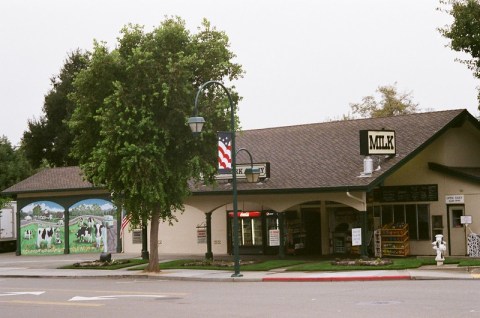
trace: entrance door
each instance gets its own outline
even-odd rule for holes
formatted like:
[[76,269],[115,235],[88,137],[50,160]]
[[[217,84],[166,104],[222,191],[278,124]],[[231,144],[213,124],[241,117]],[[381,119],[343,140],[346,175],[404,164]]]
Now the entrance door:
[[322,255],[321,246],[321,220],[319,210],[318,208],[302,208],[302,210],[306,235],[306,243],[305,245],[306,253],[312,255]]
[[462,256],[466,255],[465,232],[464,226],[461,222],[461,216],[463,216],[465,211],[464,205],[448,205],[448,216],[449,230],[448,247],[449,255],[462,255]]

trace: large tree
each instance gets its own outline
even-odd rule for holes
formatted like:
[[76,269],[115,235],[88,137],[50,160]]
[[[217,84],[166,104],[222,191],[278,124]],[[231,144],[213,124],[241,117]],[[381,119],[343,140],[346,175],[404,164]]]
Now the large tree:
[[[370,95],[363,97],[361,103],[351,103],[350,105],[354,119],[356,117],[366,118],[385,117],[413,113],[417,112],[418,104],[414,103],[412,97],[412,93],[399,93],[397,90],[396,84],[393,85],[379,86],[377,90],[378,96]],[[353,116],[344,116],[347,119]]]
[[77,165],[79,162],[70,155],[70,151],[72,144],[73,136],[67,126],[67,122],[70,118],[74,110],[75,106],[73,102],[68,99],[68,94],[72,93],[74,79],[77,73],[86,67],[88,59],[88,53],[84,53],[79,50],[76,50],[68,54],[63,66],[58,75],[54,76],[50,79],[52,87],[44,99],[43,114],[39,119],[33,119],[28,121],[28,130],[24,132],[22,140],[22,148],[33,167],[37,168],[45,164],[49,166],[64,166]]
[[[476,78],[480,79],[480,2],[477,0],[441,0],[442,7],[439,9],[445,11],[453,17],[453,23],[442,28],[439,28],[440,33],[445,37],[450,40],[449,47],[456,51],[465,53],[471,57],[471,59],[456,59],[465,64],[473,73]],[[480,92],[479,90],[478,99],[480,103]]]
[[[151,32],[145,32],[143,26],[129,25],[123,28],[115,49],[110,51],[105,43],[96,42],[87,68],[79,73],[74,84],[75,90],[70,96],[77,106],[69,124],[75,136],[73,151],[88,179],[95,184],[104,185],[113,195],[114,200],[125,208],[133,224],[143,224],[150,220],[150,257],[148,271],[158,271],[158,234],[160,220],[170,222],[175,219],[175,211],[183,211],[183,202],[189,194],[189,180],[202,176],[206,182],[212,180],[216,158],[216,131],[228,129],[229,105],[221,90],[213,88],[203,94],[199,112],[206,118],[205,133],[199,138],[194,138],[186,124],[187,118],[192,114],[195,95],[200,85],[208,80],[231,81],[240,78],[243,72],[241,66],[232,61],[235,56],[229,49],[229,41],[226,34],[211,27],[208,21],[204,20],[197,33],[192,34],[186,29],[184,21],[179,18],[167,18]],[[233,98],[236,106],[239,98],[232,88]]]

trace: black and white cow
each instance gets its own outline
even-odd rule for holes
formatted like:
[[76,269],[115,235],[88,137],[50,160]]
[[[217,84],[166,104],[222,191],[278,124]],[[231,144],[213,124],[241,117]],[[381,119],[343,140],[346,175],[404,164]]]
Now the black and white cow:
[[24,239],[29,240],[33,238],[33,231],[31,230],[25,230],[24,235]]
[[76,236],[78,242],[92,242],[92,237],[90,229],[85,226],[82,226],[77,232]]
[[87,222],[88,229],[89,228],[93,228],[95,225],[95,219],[92,217],[88,217]]
[[98,248],[101,246],[103,235],[103,231],[104,225],[100,224],[102,223],[96,223],[94,229],[94,234],[96,245],[97,249]]
[[36,246],[40,249],[42,245],[42,243],[46,243],[47,249],[51,248],[52,242],[52,238],[54,237],[55,231],[56,229],[52,227],[47,227],[49,228],[38,228],[37,242]]

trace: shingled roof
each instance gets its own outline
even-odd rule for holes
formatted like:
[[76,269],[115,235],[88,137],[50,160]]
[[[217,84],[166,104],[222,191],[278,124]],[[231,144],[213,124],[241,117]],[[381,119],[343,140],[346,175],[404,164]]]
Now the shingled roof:
[[[446,130],[461,124],[467,120],[480,130],[477,120],[465,110],[450,110],[445,111],[411,114],[392,117],[337,121],[312,124],[243,131],[238,133],[236,149],[245,148],[249,150],[255,162],[270,162],[270,179],[260,184],[238,183],[238,190],[257,192],[296,192],[354,190],[370,190],[428,145]],[[374,158],[380,161],[380,170],[374,172],[371,177],[360,177],[363,167],[364,156],[360,155],[359,130],[396,130],[396,143],[397,155],[387,159],[383,156]],[[229,188],[220,184],[216,187],[208,189],[201,188],[196,192],[218,192]],[[238,154],[237,163],[249,163],[248,158],[242,152]]]
[[95,189],[95,187],[89,182],[84,179],[81,169],[78,167],[62,167],[58,168],[48,168],[44,169],[24,180],[3,191],[4,194],[14,194],[35,192],[66,191],[72,190]]
[[[238,183],[238,190],[247,193],[269,193],[338,191],[345,190],[370,190],[410,159],[448,129],[469,121],[480,131],[478,121],[465,110],[450,110],[437,112],[421,113],[391,117],[340,121],[242,131],[237,134],[236,145],[237,149],[244,148],[248,149],[256,163],[270,162],[270,178],[258,184]],[[76,189],[92,189],[94,185],[84,180],[79,167],[45,169],[2,192],[6,194],[46,191],[62,191]],[[373,173],[371,177],[360,177],[363,167],[363,157],[360,153],[359,138],[359,130],[383,130],[395,130],[397,155],[388,159],[383,156],[374,158],[380,162],[381,169]],[[195,194],[223,193],[231,191],[231,185],[220,181],[213,187],[199,187],[192,189]],[[243,152],[239,152],[236,163],[249,163],[248,156]]]

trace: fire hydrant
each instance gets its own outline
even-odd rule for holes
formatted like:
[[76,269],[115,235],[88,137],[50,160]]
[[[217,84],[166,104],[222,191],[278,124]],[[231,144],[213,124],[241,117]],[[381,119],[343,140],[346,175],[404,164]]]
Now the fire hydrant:
[[437,261],[437,266],[439,266],[443,265],[443,261],[445,260],[444,255],[445,250],[446,252],[446,243],[447,242],[443,241],[443,235],[439,234],[435,235],[435,237],[436,240],[433,242],[432,241],[433,249],[436,250],[436,256],[435,260]]

